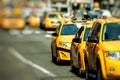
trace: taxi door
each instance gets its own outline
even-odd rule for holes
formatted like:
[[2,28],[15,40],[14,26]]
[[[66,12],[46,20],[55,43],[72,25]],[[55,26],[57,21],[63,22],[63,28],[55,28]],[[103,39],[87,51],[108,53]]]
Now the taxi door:
[[60,29],[60,28],[62,25],[58,27],[54,33],[52,33],[52,40],[51,45],[53,48],[52,52],[53,50],[53,56],[56,57],[57,53],[56,41],[59,35]]
[[91,42],[88,42],[90,43],[86,45],[90,47],[88,47],[89,55],[89,60],[90,66],[89,64],[90,68],[91,68],[95,70],[97,69],[96,65],[97,61],[97,53],[96,52],[97,46],[99,42],[100,31],[101,25],[100,23],[96,23],[94,26],[94,28],[91,35],[89,36],[92,38],[93,38]]
[[[81,27],[77,33],[76,34],[74,39],[73,37],[72,45],[72,49],[73,53],[72,54],[73,64],[77,66],[78,64],[78,54],[80,41],[82,37],[83,36],[81,36],[84,29],[84,27]],[[76,42],[75,39],[78,39]],[[79,40],[79,41],[78,42],[78,40]]]

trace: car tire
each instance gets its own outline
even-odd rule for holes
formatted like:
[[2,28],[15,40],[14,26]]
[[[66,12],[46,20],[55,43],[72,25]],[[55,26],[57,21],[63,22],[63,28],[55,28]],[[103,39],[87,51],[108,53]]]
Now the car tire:
[[78,54],[78,63],[79,67],[78,70],[78,74],[81,78],[82,75],[82,72],[80,68],[81,68],[80,60],[80,56]]
[[81,70],[79,68],[78,70],[78,76],[82,77],[83,75]]
[[41,23],[40,26],[41,24],[40,28],[44,30],[45,29],[45,25]]
[[51,52],[52,58],[52,62],[55,62],[55,57],[53,55],[53,47],[51,47]]
[[70,60],[71,58],[70,63],[71,71],[74,71],[75,69],[73,64],[72,55],[70,52]]
[[58,57],[58,53],[56,53],[55,63],[58,65],[59,63],[60,65],[60,61]]
[[87,60],[85,60],[85,76],[86,80],[91,80],[90,76],[89,75],[89,68]]
[[104,80],[102,76],[101,68],[102,67],[98,66],[97,71],[96,80]]
[[52,62],[55,62],[55,58],[52,54]]

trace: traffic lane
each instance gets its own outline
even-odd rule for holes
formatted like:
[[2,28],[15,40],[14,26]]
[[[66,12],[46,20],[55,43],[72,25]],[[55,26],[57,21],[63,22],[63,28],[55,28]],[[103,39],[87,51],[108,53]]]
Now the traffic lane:
[[[36,64],[41,67],[50,72],[50,74],[54,74],[55,76],[56,77],[46,74],[45,76],[45,73],[40,73],[43,71],[36,69],[38,68],[33,68],[33,69],[36,74],[40,79],[51,80],[62,80],[60,79],[66,80],[71,79],[82,80],[84,79],[81,79],[70,71],[70,66],[66,65],[63,65],[59,66],[51,62],[51,59],[49,53],[45,53],[45,50],[44,52],[42,51],[44,53],[39,53],[39,50],[38,53],[36,49],[34,49],[34,51],[31,49],[29,49],[29,52],[28,50],[26,54],[26,50],[24,53],[24,49],[20,49],[22,50],[19,49],[20,51],[18,52],[23,55],[24,55],[24,57],[35,64]],[[15,49],[18,50],[16,47]]]
[[59,66],[51,62],[51,56],[50,41],[50,36],[49,38],[45,36],[46,34],[46,32],[44,32],[38,35],[22,35],[22,37],[20,37],[20,41],[21,39],[20,43],[19,41],[14,44],[13,48],[17,51],[27,59],[40,66],[51,72],[53,75],[54,73],[56,77],[49,76],[42,74],[41,73],[41,72],[36,69],[34,69],[35,72],[38,77],[39,75],[40,80],[42,78],[47,80],[52,79],[56,80],[61,79],[59,80],[63,79],[66,80],[70,79],[74,79],[73,78],[77,80],[85,80],[82,78],[80,78],[74,74],[70,71],[70,66],[67,65]]
[[[0,80],[38,80],[38,79],[31,69],[30,66],[27,65],[19,60],[8,51],[8,48],[14,43],[15,39],[16,38],[12,37],[8,34],[8,31],[2,30],[0,28]],[[10,42],[12,41],[13,43]]]
[[[14,34],[14,36],[12,32],[12,35],[10,34],[11,30],[10,31],[2,30],[0,28],[0,80],[38,80],[37,76],[36,75],[32,69],[31,66],[27,65],[29,64],[24,63],[18,59],[18,58],[11,54],[11,51],[10,53],[9,48],[11,48],[15,42],[18,42],[16,41],[20,40],[20,36],[19,35],[21,34],[18,34],[19,31],[17,31],[14,32],[13,30]],[[17,32],[18,35],[16,35],[16,32]]]
[[[3,38],[0,38],[0,43],[2,43],[1,47],[3,48],[3,46],[7,48],[6,49],[5,52],[6,50],[9,51],[10,54],[14,54],[13,55],[24,63],[28,65],[26,66],[30,66],[32,68],[29,70],[33,70],[33,68],[39,69],[40,67],[37,65],[33,63],[28,60],[24,59],[20,56],[16,56],[16,53],[13,47],[15,44],[21,44],[21,46],[19,46],[24,48],[24,44],[26,43],[29,44],[29,40],[31,40],[33,37],[28,38],[32,35],[30,35],[28,37],[28,33],[29,35],[31,33],[31,30],[26,30],[22,31],[16,30],[12,29],[14,30],[5,31],[1,30],[0,34],[1,32],[0,36]],[[38,75],[42,76],[41,77],[46,75],[40,71],[42,73]],[[24,34],[25,36],[22,38],[21,38]],[[24,49],[28,49],[26,48],[31,46],[28,46]],[[27,38],[24,38],[26,35],[27,37]],[[35,38],[33,39],[37,38],[38,37],[34,37]],[[24,42],[27,40],[28,42]],[[12,64],[15,65],[17,64]],[[18,67],[20,66],[15,66]],[[2,48],[1,50],[3,50]],[[26,62],[27,60],[27,64]],[[36,32],[35,33],[36,35]],[[38,35],[38,32],[37,33]],[[29,53],[29,50],[28,51]]]
[[31,68],[19,60],[14,56],[9,53],[7,49],[9,49],[3,46],[5,45],[0,45],[0,80],[38,80],[36,76],[32,71]]
[[[40,33],[38,29],[35,29],[35,32],[32,28],[28,27],[31,29],[26,29],[21,31],[11,30],[7,32],[7,34],[1,35],[0,33],[0,36],[4,35],[4,38],[1,38],[2,42],[3,40],[5,44],[4,45],[8,46],[8,50],[12,48],[13,49],[19,53],[28,60],[37,65],[40,66],[45,69],[56,75],[56,77],[51,76],[47,75],[41,71],[40,71],[37,69],[29,65],[30,66],[33,73],[34,74],[39,78],[37,79],[44,80],[69,80],[67,79],[72,80],[85,80],[82,78],[80,78],[74,74],[70,71],[70,66],[63,65],[61,66],[55,65],[55,64],[51,62],[51,56],[50,52],[51,54],[50,45],[50,35],[47,34],[51,34],[51,32],[41,31],[40,29]],[[4,32],[6,33],[6,31]]]

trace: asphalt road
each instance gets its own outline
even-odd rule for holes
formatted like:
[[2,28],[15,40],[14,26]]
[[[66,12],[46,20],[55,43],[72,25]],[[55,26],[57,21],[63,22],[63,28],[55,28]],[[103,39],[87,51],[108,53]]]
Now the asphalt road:
[[57,65],[51,61],[51,51],[50,46],[51,36],[50,34],[54,31],[45,31],[38,28],[27,26],[26,27],[24,30],[14,30],[16,29],[8,30],[8,31],[0,29],[0,80],[85,80],[85,78],[82,78],[78,77],[76,73],[71,72],[69,62],[64,62],[64,64],[58,65]]

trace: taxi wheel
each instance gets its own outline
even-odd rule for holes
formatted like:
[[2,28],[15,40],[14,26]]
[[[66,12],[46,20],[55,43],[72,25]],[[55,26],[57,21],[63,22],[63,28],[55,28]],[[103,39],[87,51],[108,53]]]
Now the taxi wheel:
[[97,73],[96,80],[104,80],[102,76],[101,69],[100,65],[99,67],[98,65]]
[[86,72],[85,70],[85,76],[86,80],[91,80],[90,76],[89,75],[89,69],[87,61],[85,61],[85,68]]
[[78,64],[79,66],[78,71],[78,75],[81,76],[82,76],[81,66],[80,61],[80,56],[78,54]]
[[51,52],[52,58],[52,62],[55,62],[56,60],[55,56],[53,55],[55,50],[54,51],[53,47],[51,43]]
[[40,28],[42,29],[45,29],[45,25],[41,23],[40,26],[41,24]]
[[70,63],[71,71],[74,71],[75,69],[73,64],[72,55],[70,52],[70,59],[71,57]]
[[53,49],[51,50],[52,52],[52,62],[55,62],[55,57],[53,55]]
[[55,58],[52,54],[52,62],[55,62]]
[[56,64],[60,64],[58,63],[60,62],[58,57],[58,53],[56,53],[56,59],[55,60]]

